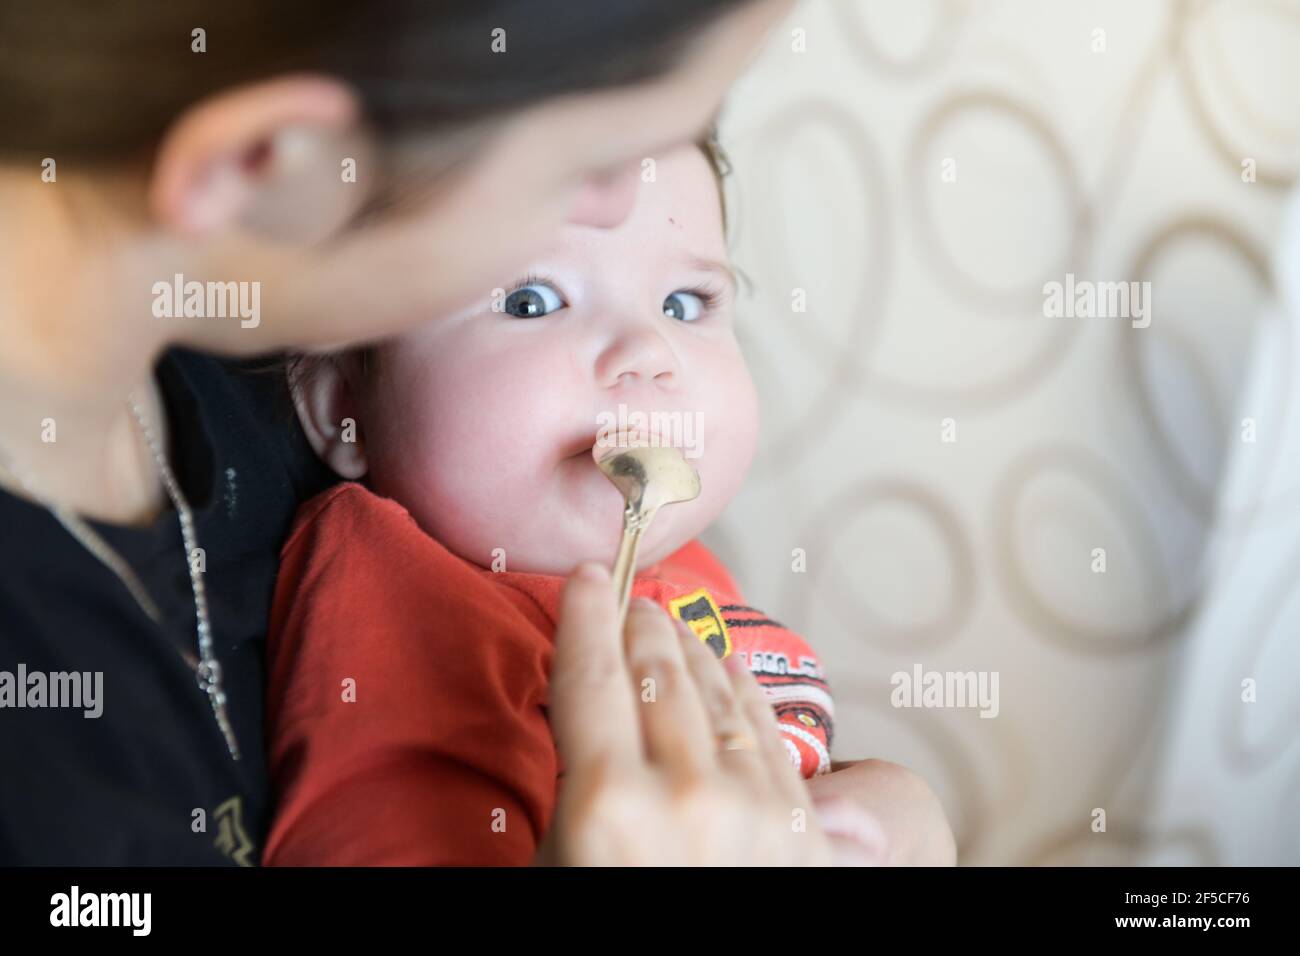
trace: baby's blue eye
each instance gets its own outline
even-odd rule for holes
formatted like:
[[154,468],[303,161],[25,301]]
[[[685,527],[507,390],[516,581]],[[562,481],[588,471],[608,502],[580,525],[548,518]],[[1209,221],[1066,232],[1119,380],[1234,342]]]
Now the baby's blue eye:
[[532,318],[544,316],[563,308],[566,304],[557,291],[546,283],[533,283],[514,290],[506,297],[503,306],[503,311],[512,316],[520,318]]
[[685,291],[677,291],[666,297],[663,303],[663,313],[668,317],[687,322],[696,321],[704,310],[705,304],[702,298],[696,293]]

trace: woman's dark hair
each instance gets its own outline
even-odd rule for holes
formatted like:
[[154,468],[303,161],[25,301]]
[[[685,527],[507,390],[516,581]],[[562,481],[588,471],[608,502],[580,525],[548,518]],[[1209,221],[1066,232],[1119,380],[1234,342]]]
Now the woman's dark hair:
[[[678,63],[700,29],[750,0],[168,0],[158,3],[117,0],[0,0],[0,155],[76,155],[92,161],[126,158],[151,148],[171,122],[193,102],[228,87],[295,71],[325,72],[340,78],[358,90],[366,118],[381,140],[442,129],[503,114],[560,95],[628,85],[663,74]],[[194,52],[193,30],[203,29],[205,52]]]

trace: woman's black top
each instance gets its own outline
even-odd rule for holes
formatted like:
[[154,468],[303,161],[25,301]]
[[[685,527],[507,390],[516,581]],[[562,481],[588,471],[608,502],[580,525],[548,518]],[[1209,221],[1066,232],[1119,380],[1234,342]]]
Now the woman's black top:
[[270,812],[263,725],[264,642],[280,547],[299,503],[337,479],[315,459],[287,405],[282,376],[176,349],[161,360],[156,371],[168,413],[171,465],[192,508],[203,561],[214,643],[242,760],[232,760],[207,698],[181,651],[197,656],[194,598],[177,514],[169,508],[151,526],[130,528],[91,522],[93,528],[131,565],[163,614],[162,626],[153,622],[119,579],[40,506],[0,490],[0,864],[257,864]]

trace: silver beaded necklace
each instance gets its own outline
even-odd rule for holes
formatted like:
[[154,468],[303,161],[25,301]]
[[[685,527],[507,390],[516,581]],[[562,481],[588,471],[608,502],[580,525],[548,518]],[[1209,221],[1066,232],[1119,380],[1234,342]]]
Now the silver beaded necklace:
[[[221,667],[213,651],[211,625],[202,568],[194,558],[198,547],[192,511],[175,478],[157,439],[133,395],[128,398],[131,410],[150,450],[165,489],[178,515],[195,604],[199,657],[183,650],[180,655],[194,671],[199,688],[208,697],[217,723],[225,739],[228,751],[234,760],[240,760],[240,752],[227,709],[227,698],[223,689]],[[132,568],[89,524],[72,511],[46,499],[36,490],[28,475],[10,460],[0,464],[26,491],[33,499],[41,503],[70,534],[119,578],[147,616],[159,626],[163,624],[161,612]]]

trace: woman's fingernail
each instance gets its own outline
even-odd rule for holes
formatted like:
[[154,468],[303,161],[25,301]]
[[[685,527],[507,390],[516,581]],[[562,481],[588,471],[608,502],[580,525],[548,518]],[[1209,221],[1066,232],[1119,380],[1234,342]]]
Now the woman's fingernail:
[[609,580],[609,574],[605,567],[599,563],[595,562],[587,562],[582,564],[575,570],[574,575],[577,578],[585,581],[598,582],[605,582]]
[[735,674],[741,674],[748,673],[749,669],[746,662],[737,653],[733,653],[724,659],[723,663],[727,670]]

